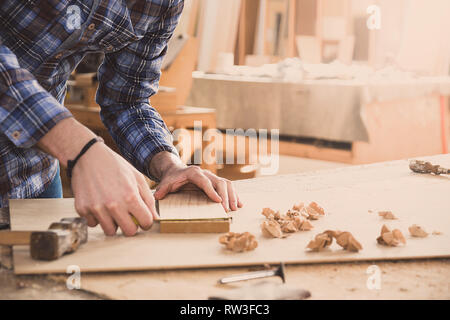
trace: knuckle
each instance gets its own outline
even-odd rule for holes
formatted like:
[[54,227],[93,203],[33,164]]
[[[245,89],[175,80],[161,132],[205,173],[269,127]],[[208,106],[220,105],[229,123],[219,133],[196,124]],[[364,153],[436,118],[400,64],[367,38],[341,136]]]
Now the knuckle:
[[137,195],[134,193],[132,193],[130,194],[125,197],[125,201],[127,204],[131,204],[135,203],[138,199]]
[[109,211],[113,211],[117,210],[119,206],[117,201],[108,201],[105,205],[105,206]]
[[90,206],[89,211],[93,213],[94,214],[98,215],[101,214],[102,210],[102,205],[98,204],[94,204]]
[[216,183],[222,187],[226,188],[227,187],[227,183],[223,180],[220,180]]
[[202,169],[201,171],[200,167],[193,165],[195,166],[191,166],[187,169],[194,174],[198,174],[201,173]]

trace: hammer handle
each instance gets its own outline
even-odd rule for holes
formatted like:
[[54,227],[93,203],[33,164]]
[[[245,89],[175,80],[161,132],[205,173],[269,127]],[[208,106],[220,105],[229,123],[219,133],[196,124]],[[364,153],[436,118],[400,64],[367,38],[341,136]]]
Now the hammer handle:
[[30,239],[32,231],[0,231],[0,245],[5,245],[9,246],[14,245],[29,245],[30,243]]

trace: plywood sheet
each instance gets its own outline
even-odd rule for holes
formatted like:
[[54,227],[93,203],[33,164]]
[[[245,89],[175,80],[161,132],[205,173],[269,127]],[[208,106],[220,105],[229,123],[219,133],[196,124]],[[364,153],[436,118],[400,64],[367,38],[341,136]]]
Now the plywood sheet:
[[[88,243],[75,253],[51,262],[32,261],[26,248],[14,248],[15,272],[19,274],[46,273],[65,273],[68,265],[78,265],[82,272],[103,271],[154,270],[256,265],[283,261],[289,264],[355,261],[387,260],[450,257],[450,203],[447,199],[450,188],[450,177],[423,175],[410,172],[407,160],[345,168],[308,173],[240,181],[235,183],[245,207],[233,214],[232,231],[239,232],[248,231],[254,233],[259,243],[257,250],[243,253],[227,252],[218,242],[218,234],[160,234],[156,225],[149,232],[140,232],[136,237],[126,238],[120,235],[105,238],[100,228],[90,230]],[[259,213],[263,207],[269,206],[284,211],[300,200],[307,201],[316,201],[326,209],[327,215],[314,223],[315,229],[308,232],[299,232],[285,239],[267,239],[262,237],[259,226],[263,218]],[[74,215],[73,200],[11,200],[11,220],[13,229],[24,229],[47,228],[50,222]],[[356,254],[341,250],[335,243],[328,251],[317,253],[307,252],[305,248],[309,240],[316,234],[327,229],[350,230],[365,248]],[[376,239],[384,222],[377,214],[368,212],[368,210],[392,210],[399,219],[387,222],[390,227],[401,229],[407,238],[407,246],[387,248],[377,244]],[[422,226],[428,231],[438,230],[443,234],[420,239],[410,238],[407,228],[414,223]],[[450,154],[428,158],[444,166],[450,166]]]

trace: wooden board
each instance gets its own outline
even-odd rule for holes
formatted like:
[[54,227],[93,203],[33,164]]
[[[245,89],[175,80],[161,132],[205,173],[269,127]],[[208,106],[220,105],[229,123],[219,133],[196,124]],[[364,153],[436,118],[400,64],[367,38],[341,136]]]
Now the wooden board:
[[164,199],[159,201],[160,229],[160,233],[223,233],[230,231],[230,216],[224,210],[220,203],[216,203],[208,199],[206,195],[202,192],[197,190],[186,190],[175,194],[170,194]]
[[[82,272],[104,271],[163,270],[170,269],[257,265],[282,261],[289,264],[410,259],[450,257],[450,203],[447,199],[450,183],[450,177],[414,174],[409,169],[406,160],[371,165],[350,167],[300,174],[246,180],[235,183],[245,207],[233,215],[232,231],[239,232],[248,231],[256,235],[259,245],[255,251],[241,253],[228,252],[218,242],[218,234],[161,234],[157,224],[149,232],[140,232],[136,237],[126,238],[120,235],[106,238],[98,227],[89,231],[89,242],[75,253],[51,262],[32,261],[26,248],[15,247],[14,251],[15,273],[20,274],[47,273],[65,273],[68,265],[78,265]],[[299,232],[285,239],[267,239],[262,236],[259,227],[263,218],[260,214],[261,209],[268,206],[283,211],[291,207],[293,203],[300,201],[316,201],[326,209],[327,215],[314,223],[315,229],[308,232]],[[59,200],[11,200],[11,221],[13,229],[47,228],[50,223],[64,217],[75,215],[72,199]],[[358,253],[350,253],[342,250],[335,244],[327,251],[317,253],[305,251],[308,241],[316,234],[327,229],[337,229],[349,231],[362,243],[364,249]],[[389,248],[378,245],[375,240],[385,222],[389,227],[401,229],[407,238],[407,246]],[[411,238],[406,229],[414,223],[422,226],[428,231],[438,230],[444,234],[421,239]],[[369,214],[368,210],[392,210],[400,219],[386,222],[374,212]],[[446,166],[450,166],[450,154],[427,158],[431,161]]]

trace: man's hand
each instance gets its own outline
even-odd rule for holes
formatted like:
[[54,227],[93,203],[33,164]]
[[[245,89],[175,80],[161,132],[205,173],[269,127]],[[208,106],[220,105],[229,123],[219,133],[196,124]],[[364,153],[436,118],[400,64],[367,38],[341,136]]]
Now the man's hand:
[[[124,159],[102,143],[97,142],[77,161],[72,173],[72,188],[75,198],[75,207],[79,215],[86,218],[89,226],[94,227],[99,223],[106,235],[115,235],[118,226],[127,237],[135,234],[138,228],[131,218],[132,214],[143,229],[149,229],[157,215],[154,198],[143,175]],[[69,118],[61,121],[44,136],[38,143],[38,147],[58,158],[63,165],[67,165],[67,160],[74,159],[86,143],[96,135],[73,119]]]
[[208,171],[195,166],[187,166],[181,163],[178,157],[168,152],[159,152],[152,160],[150,167],[150,172],[156,177],[161,180],[154,195],[157,200],[164,198],[168,193],[177,191],[181,187],[187,183],[191,183],[203,190],[210,199],[216,202],[221,202],[226,212],[232,210],[234,211],[243,206],[233,186],[231,181],[217,176]]
[[73,170],[72,183],[75,200],[75,205],[77,212],[88,220],[88,225],[92,227],[100,223],[106,235],[114,235],[118,225],[126,236],[133,236],[138,228],[130,215],[135,217],[142,229],[147,230],[152,226],[153,219],[158,217],[155,206],[154,198],[143,175],[130,165],[127,161],[103,144],[97,142],[79,160]]

